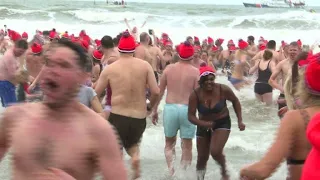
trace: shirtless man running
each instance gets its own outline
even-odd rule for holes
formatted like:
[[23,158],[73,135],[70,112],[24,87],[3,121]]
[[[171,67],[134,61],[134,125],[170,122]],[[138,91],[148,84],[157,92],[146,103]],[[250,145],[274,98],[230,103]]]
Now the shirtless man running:
[[[115,62],[104,69],[99,79],[95,89],[98,96],[100,96],[109,83],[112,91],[112,99],[111,103],[112,107],[109,118],[109,122],[114,126],[118,133],[124,148],[131,157],[132,168],[134,171],[134,175],[133,179],[140,178],[140,156],[139,143],[146,127],[146,123],[147,109],[150,113],[158,98],[159,90],[152,68],[146,61],[132,57],[136,47],[134,40],[134,37],[129,34],[129,32],[124,32],[122,37],[119,42],[118,49],[120,53],[120,58]],[[147,85],[150,89],[151,93],[150,104],[146,105],[145,89]]]
[[17,102],[16,93],[16,85],[23,82],[26,82],[28,77],[25,71],[20,68],[20,57],[25,53],[28,48],[28,43],[24,40],[17,40],[13,48],[6,51],[6,52],[0,61],[0,94],[2,105],[3,107],[7,107],[9,104]]
[[97,169],[99,169],[104,179],[108,179],[127,180],[127,175],[123,161],[121,157],[116,137],[112,128],[102,117],[88,108],[78,102],[76,98],[79,85],[85,81],[86,75],[84,71],[87,63],[89,62],[86,55],[81,47],[68,41],[54,43],[45,56],[46,64],[44,68],[45,73],[41,76],[41,83],[42,89],[45,95],[43,102],[37,103],[30,103],[9,107],[4,113],[1,121],[0,138],[0,157],[3,158],[4,154],[11,148],[13,163],[13,180],[35,180],[46,179],[59,169],[67,173],[77,180],[93,180]]
[[[191,64],[194,53],[194,49],[189,42],[184,42],[186,43],[180,46],[179,55],[180,61],[174,64],[168,65],[164,71],[160,81],[160,97],[157,103],[158,105],[167,87],[166,104],[164,108],[164,114],[163,118],[164,130],[166,138],[165,145],[165,153],[167,164],[170,172],[170,176],[174,174],[173,160],[175,155],[175,150],[176,138],[178,130],[180,130],[180,136],[182,139],[182,150],[181,165],[185,168],[191,164],[192,156],[192,140],[195,136],[196,126],[190,123],[188,119],[188,107],[189,97],[192,92],[198,85],[198,81],[199,73],[198,69]],[[157,125],[158,119],[158,115],[157,111],[158,107],[157,105],[155,109],[154,107],[153,123]]]
[[[299,44],[298,46],[297,42],[294,42],[290,43],[288,51],[289,55],[287,59],[283,60],[282,61],[278,63],[269,80],[269,84],[274,88],[280,90],[280,95],[278,99],[278,108],[279,110],[284,107],[286,106],[285,99],[285,97],[283,87],[284,81],[285,83],[288,74],[291,70],[291,69],[293,62],[299,53],[300,51]],[[277,79],[279,75],[281,76],[282,84],[282,85],[281,85],[277,83]]]

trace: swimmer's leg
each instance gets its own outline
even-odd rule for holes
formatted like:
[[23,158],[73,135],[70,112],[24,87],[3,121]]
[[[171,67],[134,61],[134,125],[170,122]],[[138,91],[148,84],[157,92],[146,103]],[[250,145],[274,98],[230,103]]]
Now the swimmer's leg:
[[210,137],[204,136],[202,137],[198,136],[197,139],[197,154],[198,152],[197,159],[196,169],[197,171],[197,180],[204,180],[205,175],[206,171],[207,162],[209,158],[210,150]]
[[134,145],[127,150],[128,155],[131,157],[131,165],[132,169],[134,172],[133,180],[139,178],[141,176],[140,163],[140,148],[138,144],[136,144]]
[[175,152],[176,138],[177,137],[166,137],[165,146],[165,147],[164,151],[166,160],[170,175],[173,176],[175,172],[174,167],[174,162],[176,154]]
[[220,165],[221,169],[221,174],[224,180],[229,178],[226,167],[226,160],[224,155],[223,152],[224,147],[229,137],[230,131],[231,130],[221,129],[216,129],[213,133],[211,139],[211,155],[214,160]]
[[164,151],[169,172],[171,176],[174,175],[174,167],[175,153],[176,137],[180,126],[179,119],[179,105],[173,104],[166,104],[164,107],[163,115],[163,119],[164,133],[166,138]]
[[265,104],[269,106],[270,105],[272,105],[273,101],[273,93],[272,92],[270,93],[266,93],[262,95],[263,102],[267,103]]

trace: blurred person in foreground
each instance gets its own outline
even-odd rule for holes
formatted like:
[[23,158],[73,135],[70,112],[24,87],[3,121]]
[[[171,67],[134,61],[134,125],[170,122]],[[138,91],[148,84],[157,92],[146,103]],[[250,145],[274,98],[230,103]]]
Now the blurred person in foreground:
[[246,167],[241,170],[240,175],[242,180],[265,179],[271,176],[284,159],[286,159],[288,167],[288,175],[287,180],[300,180],[305,161],[310,151],[311,147],[306,135],[306,129],[311,118],[316,114],[320,112],[320,82],[318,79],[320,76],[320,54],[315,54],[317,55],[310,56],[305,60],[301,60],[309,62],[303,64],[307,65],[305,71],[299,78],[300,80],[298,86],[298,95],[301,101],[300,109],[288,111],[282,119],[275,140],[266,154],[260,161]]
[[9,149],[13,157],[13,179],[17,179],[32,180],[54,178],[54,176],[69,176],[64,179],[88,180],[93,180],[97,169],[99,169],[104,179],[108,179],[127,180],[127,175],[114,132],[111,126],[99,115],[78,102],[77,98],[77,94],[79,90],[79,85],[85,82],[87,75],[85,68],[89,62],[86,53],[83,48],[69,41],[66,40],[53,43],[44,57],[45,61],[44,72],[40,79],[40,83],[44,94],[43,102],[22,104],[10,107],[3,113],[0,126],[0,157],[2,158]]

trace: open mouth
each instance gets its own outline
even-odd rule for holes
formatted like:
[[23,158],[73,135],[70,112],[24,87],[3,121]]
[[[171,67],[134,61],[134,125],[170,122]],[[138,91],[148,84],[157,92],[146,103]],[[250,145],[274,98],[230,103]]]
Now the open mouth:
[[46,85],[50,90],[55,90],[60,87],[59,86],[59,85],[55,82],[51,80],[47,80]]

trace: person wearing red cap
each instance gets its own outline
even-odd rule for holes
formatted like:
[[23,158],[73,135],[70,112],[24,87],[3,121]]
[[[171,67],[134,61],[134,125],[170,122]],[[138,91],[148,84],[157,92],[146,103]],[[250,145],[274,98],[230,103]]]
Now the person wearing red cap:
[[13,48],[6,51],[2,58],[0,62],[0,94],[2,105],[2,106],[6,108],[7,107],[11,104],[17,102],[16,93],[16,85],[23,83],[27,81],[28,76],[25,71],[21,69],[20,60],[19,58],[25,53],[28,48],[28,44],[25,40],[19,39],[21,40],[16,41],[14,46]]
[[174,176],[175,170],[173,162],[175,154],[175,147],[177,134],[179,130],[182,143],[182,149],[181,164],[184,169],[191,165],[192,157],[192,141],[195,136],[196,127],[188,120],[188,100],[191,93],[198,85],[198,70],[191,63],[194,53],[194,47],[187,41],[180,45],[178,54],[180,58],[179,62],[167,66],[162,75],[160,81],[160,96],[157,101],[157,105],[154,109],[153,122],[156,126],[158,122],[158,106],[167,88],[166,103],[163,112],[163,117],[164,133],[166,138],[165,143],[165,155],[170,174]]
[[223,50],[220,54],[218,58],[219,58],[220,61],[222,61],[222,71],[223,73],[230,71],[231,65],[231,63],[233,60],[236,48],[235,49],[235,45],[233,41],[234,40],[229,40],[227,45],[228,49],[227,50]]
[[[189,121],[196,125],[197,125],[197,147],[198,155],[196,169],[197,167],[197,172],[198,180],[203,180],[206,172],[206,166],[210,153],[212,157],[220,166],[221,170],[222,179],[229,179],[226,167],[226,162],[223,150],[229,136],[231,127],[231,121],[226,101],[231,101],[238,119],[238,126],[241,132],[245,130],[245,125],[242,121],[241,106],[239,100],[233,92],[228,86],[220,84],[214,82],[216,77],[215,70],[208,66],[200,67],[200,74],[199,87],[193,90],[189,98],[189,102],[188,117]],[[197,110],[200,118],[197,118]]]
[[215,41],[215,45],[218,49],[220,52],[224,50],[223,49],[222,45],[224,41],[224,39],[220,38]]
[[[298,109],[288,111],[283,117],[274,141],[269,149],[260,161],[245,167],[241,170],[240,175],[242,179],[252,180],[257,179],[266,179],[270,177],[285,159],[287,160],[288,175],[287,179],[298,180],[315,180],[319,179],[319,163],[317,142],[319,142],[319,136],[316,127],[319,121],[311,118],[320,112],[320,85],[319,81],[320,73],[320,53],[307,58],[308,65],[306,67],[305,71],[299,78],[297,89],[297,96],[300,98],[302,106]],[[313,150],[311,150],[311,145],[313,145]]]
[[46,64],[44,68],[44,73],[41,78],[41,85],[44,95],[43,101],[38,103],[25,103],[7,108],[1,117],[0,140],[0,159],[2,159],[9,149],[13,151],[12,155],[14,160],[12,169],[13,179],[50,179],[53,171],[60,175],[63,171],[68,173],[70,179],[84,180],[93,179],[98,168],[103,179],[108,179],[127,180],[127,174],[124,163],[120,154],[116,136],[111,125],[100,116],[87,107],[79,103],[77,96],[79,89],[79,85],[85,81],[86,75],[86,66],[90,61],[84,51],[80,46],[69,41],[60,41],[51,46],[46,57]]
[[163,61],[161,61],[163,69],[170,64],[174,63],[173,62],[174,54],[172,45],[173,45],[171,41],[166,41],[164,44],[164,48],[162,52],[163,57]]
[[[283,60],[277,64],[269,80],[269,84],[274,88],[280,90],[280,95],[278,99],[278,109],[284,108],[286,105],[285,101],[285,97],[283,88],[283,84],[284,84],[287,78],[289,72],[291,72],[291,68],[293,63],[300,51],[298,44],[296,42],[292,42],[289,46],[289,55],[287,59]],[[282,81],[282,85],[278,84],[278,77],[280,74]]]
[[252,67],[250,68],[249,73],[249,74],[253,74],[254,72],[258,72],[258,76],[255,83],[254,90],[256,98],[261,102],[267,103],[265,104],[269,106],[273,103],[273,95],[272,93],[273,89],[269,84],[268,82],[271,76],[271,75],[275,68],[275,63],[272,59],[273,54],[270,50],[265,50],[263,55],[263,59],[256,61],[256,64]]
[[[104,69],[98,81],[95,89],[99,98],[104,90],[110,85],[112,93],[112,108],[108,121],[114,126],[118,133],[122,143],[122,146],[131,157],[131,164],[134,172],[133,179],[140,178],[140,158],[139,143],[146,127],[146,118],[147,114],[151,113],[152,109],[157,101],[159,93],[159,90],[151,65],[146,61],[133,57],[133,55],[136,49],[136,44],[133,36],[131,36],[126,30],[123,34],[119,42],[118,49],[120,53],[119,59]],[[146,104],[146,98],[145,91],[146,87],[149,87],[151,94],[150,103]]]
[[244,78],[244,73],[246,68],[250,68],[250,66],[247,60],[249,56],[247,52],[248,48],[249,48],[249,44],[245,41],[241,39],[240,39],[238,43],[239,48],[240,49],[236,50],[234,60],[232,61],[233,65],[233,71],[231,75],[231,76],[228,77],[228,79],[234,87],[238,90],[248,83]]
[[26,68],[29,74],[34,81],[35,82],[32,82],[30,86],[27,86],[28,90],[27,89],[26,101],[29,102],[40,101],[42,98],[42,92],[39,85],[37,77],[39,75],[42,68],[44,64],[43,54],[43,50],[41,45],[36,43],[33,43],[30,48],[29,52],[27,53],[25,61],[26,63]]
[[22,36],[22,40],[23,39],[27,41],[28,39],[28,34],[25,32],[23,32]]

